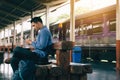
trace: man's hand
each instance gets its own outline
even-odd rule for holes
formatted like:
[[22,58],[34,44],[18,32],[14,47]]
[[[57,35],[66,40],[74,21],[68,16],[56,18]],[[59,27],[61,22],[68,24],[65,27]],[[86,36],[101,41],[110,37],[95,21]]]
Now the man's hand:
[[27,39],[25,40],[26,44],[30,44],[28,45],[32,44],[32,41],[30,39]]

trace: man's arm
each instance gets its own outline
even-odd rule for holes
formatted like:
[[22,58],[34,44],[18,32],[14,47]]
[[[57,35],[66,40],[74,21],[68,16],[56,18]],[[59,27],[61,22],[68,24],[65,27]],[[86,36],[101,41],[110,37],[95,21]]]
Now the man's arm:
[[49,38],[49,34],[45,29],[44,31],[40,31],[40,33],[38,35],[35,42],[34,40],[32,43],[30,42],[32,46],[36,49],[42,49],[46,47],[48,43]]

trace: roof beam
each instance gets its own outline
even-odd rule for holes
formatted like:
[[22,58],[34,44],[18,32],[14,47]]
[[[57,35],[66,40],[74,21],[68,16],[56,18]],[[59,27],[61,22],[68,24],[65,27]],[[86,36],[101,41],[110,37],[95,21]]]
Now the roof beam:
[[5,26],[6,26],[8,25],[4,23],[0,23],[0,25]]
[[59,4],[66,2],[68,1],[66,0],[55,0],[53,1],[49,0],[47,1],[43,1],[43,4],[46,5],[47,5],[51,6]]
[[8,22],[14,22],[6,18],[0,16],[0,18]]
[[3,1],[3,3],[7,4],[7,5],[19,10],[23,12],[31,14],[30,13],[30,11],[20,7],[21,6],[16,5],[18,6],[16,6],[12,4],[7,2],[8,1]]
[[2,26],[0,26],[0,29],[4,27]]
[[3,10],[0,10],[0,14],[1,13],[8,15],[17,19],[18,18],[20,17],[16,15],[14,15],[12,14]]

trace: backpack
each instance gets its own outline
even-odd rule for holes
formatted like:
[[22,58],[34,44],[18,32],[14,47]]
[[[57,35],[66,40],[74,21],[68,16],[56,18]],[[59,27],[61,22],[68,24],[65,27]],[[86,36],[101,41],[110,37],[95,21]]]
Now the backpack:
[[52,45],[49,45],[43,49],[42,50],[46,52],[47,54],[48,52],[48,55],[54,56],[54,55],[56,51],[54,48],[54,43],[50,44]]

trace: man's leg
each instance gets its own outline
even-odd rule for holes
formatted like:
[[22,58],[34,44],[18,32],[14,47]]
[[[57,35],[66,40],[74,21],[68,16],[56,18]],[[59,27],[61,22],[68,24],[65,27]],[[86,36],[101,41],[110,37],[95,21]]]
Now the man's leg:
[[25,49],[21,47],[16,47],[14,50],[12,59],[11,60],[11,65],[14,72],[17,70],[18,70],[18,65],[20,60],[31,60],[36,61],[38,59],[35,53],[34,53],[29,50]]
[[16,57],[22,60],[23,59],[31,60],[35,60],[38,59],[37,55],[35,55],[37,54],[29,50],[18,46],[18,47],[15,48],[13,52],[13,54],[14,52],[13,57]]
[[[36,68],[34,62],[30,60],[21,60],[19,63],[19,69],[18,67],[19,73],[19,75],[22,80],[35,80],[35,74]],[[29,77],[28,78],[28,76],[29,76]]]
[[14,74],[17,69],[18,71],[18,65],[20,60],[18,58],[14,57],[12,57],[10,61],[11,65],[11,67],[12,67]]

